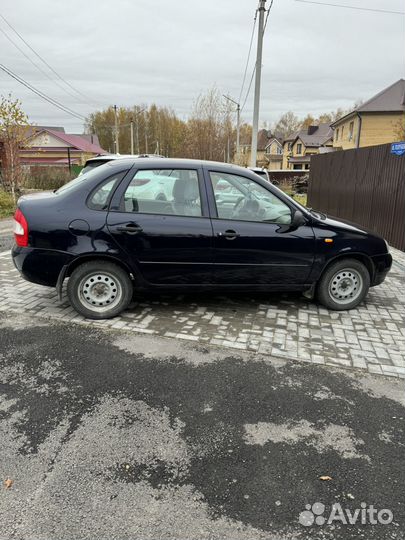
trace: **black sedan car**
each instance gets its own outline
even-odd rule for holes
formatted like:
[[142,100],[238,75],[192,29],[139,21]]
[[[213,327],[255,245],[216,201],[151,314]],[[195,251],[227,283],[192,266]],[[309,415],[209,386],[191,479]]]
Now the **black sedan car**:
[[15,217],[15,244],[12,254],[15,265],[26,280],[57,288],[61,295],[63,281],[68,278],[67,291],[71,304],[84,317],[98,319],[114,317],[127,307],[135,291],[143,289],[224,290],[303,291],[310,299],[314,296],[329,309],[346,310],[357,306],[365,297],[370,286],[381,284],[391,266],[392,259],[386,242],[378,236],[301,206],[277,188],[246,169],[222,163],[174,159],[139,159],[130,158],[112,161],[82,175],[56,191],[20,197]]

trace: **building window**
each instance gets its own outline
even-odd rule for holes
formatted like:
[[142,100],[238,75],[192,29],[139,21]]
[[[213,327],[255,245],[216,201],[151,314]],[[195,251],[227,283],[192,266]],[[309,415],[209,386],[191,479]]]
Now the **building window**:
[[354,129],[354,122],[352,122],[354,121],[350,122],[349,129],[349,141],[352,141],[353,137]]
[[341,138],[343,141],[344,135],[344,126],[342,126],[341,131]]
[[335,140],[338,141],[339,139],[339,127],[336,131],[336,135]]
[[290,141],[288,144],[288,151],[291,151],[292,147],[292,143]]
[[297,152],[297,154],[301,154],[302,152],[302,144],[300,143],[298,143],[296,148]]

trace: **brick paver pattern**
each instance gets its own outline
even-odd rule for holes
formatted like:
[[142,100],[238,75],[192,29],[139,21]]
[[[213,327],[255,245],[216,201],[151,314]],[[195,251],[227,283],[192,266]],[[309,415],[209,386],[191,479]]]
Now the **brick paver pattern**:
[[60,302],[54,289],[39,286],[23,280],[13,266],[9,252],[0,253],[0,311],[23,312],[65,321],[71,321],[98,327],[120,329],[227,347],[315,363],[351,368],[365,369],[372,373],[405,378],[405,296],[403,290],[405,279],[405,254],[392,249],[395,263],[387,279],[381,286],[371,289],[365,302],[357,309],[341,312],[330,311],[298,294],[239,293],[192,295],[165,295],[153,293],[139,297],[122,316],[107,321],[91,321],[83,319],[70,306],[66,297]]

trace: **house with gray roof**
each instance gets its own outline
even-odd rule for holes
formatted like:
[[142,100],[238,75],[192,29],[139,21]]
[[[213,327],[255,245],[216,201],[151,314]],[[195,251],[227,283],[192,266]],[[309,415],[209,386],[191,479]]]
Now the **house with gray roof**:
[[283,146],[283,169],[298,170],[309,170],[311,156],[322,152],[333,151],[333,131],[328,123],[322,123],[318,125],[312,125],[293,133],[289,136],[285,138]]
[[331,124],[334,133],[333,142],[334,148],[343,150],[377,145],[401,141],[405,141],[405,79],[400,79],[374,96],[346,115]]

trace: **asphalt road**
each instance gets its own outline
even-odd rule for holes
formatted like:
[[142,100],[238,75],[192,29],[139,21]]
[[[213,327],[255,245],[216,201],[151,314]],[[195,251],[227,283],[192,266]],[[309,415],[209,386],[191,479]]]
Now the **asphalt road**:
[[[301,539],[403,539],[405,528],[405,401],[404,382],[355,372],[243,354],[236,356],[225,349],[208,349],[178,341],[31,318],[24,315],[3,314],[0,318],[0,481],[0,539],[199,539],[266,540]],[[361,503],[391,510],[395,520],[390,524],[344,524],[337,522],[306,526],[299,522],[300,513],[315,502],[326,505],[322,516],[328,517],[332,503],[340,503],[343,511],[361,509]],[[308,511],[300,519],[312,519]]]

